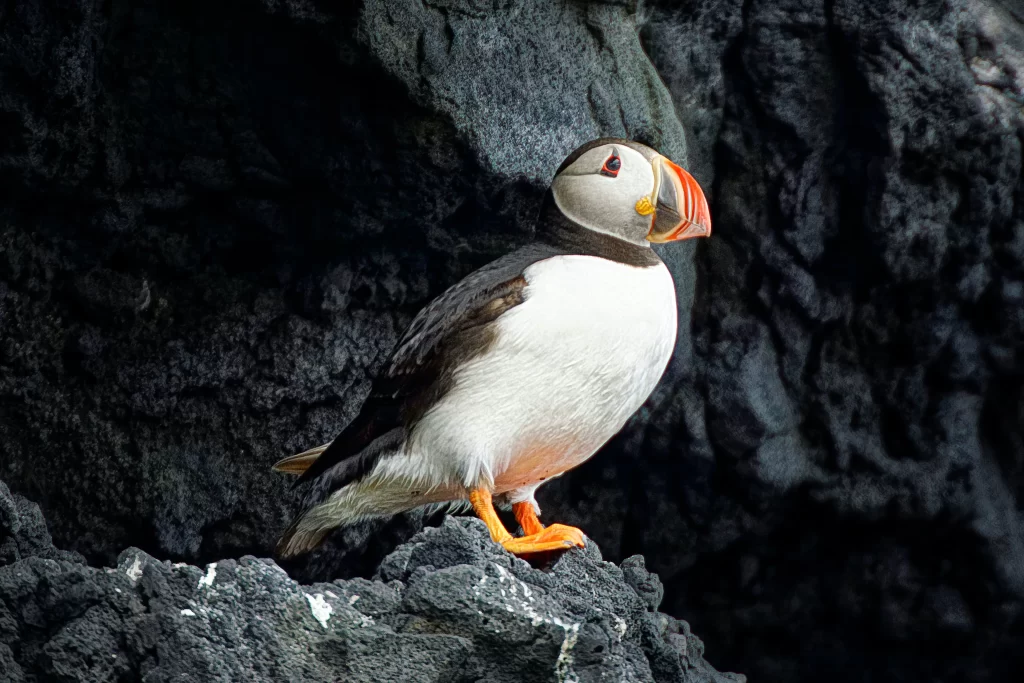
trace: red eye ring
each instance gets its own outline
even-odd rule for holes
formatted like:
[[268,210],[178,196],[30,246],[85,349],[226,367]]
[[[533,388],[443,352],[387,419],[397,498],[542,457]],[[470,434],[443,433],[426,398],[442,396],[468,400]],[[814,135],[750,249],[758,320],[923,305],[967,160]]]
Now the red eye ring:
[[604,163],[599,174],[609,177],[615,178],[621,168],[621,158],[616,154],[612,154]]

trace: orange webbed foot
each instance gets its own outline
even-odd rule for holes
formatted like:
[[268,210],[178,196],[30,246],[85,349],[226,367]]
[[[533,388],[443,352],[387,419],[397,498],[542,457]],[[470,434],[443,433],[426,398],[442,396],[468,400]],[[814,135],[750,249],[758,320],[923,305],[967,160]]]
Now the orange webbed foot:
[[524,555],[555,550],[563,550],[573,547],[584,547],[585,543],[583,532],[577,528],[559,524],[554,524],[537,533],[519,538],[510,538],[501,542],[502,547],[516,555]]
[[520,538],[512,537],[503,525],[493,507],[492,494],[486,489],[481,488],[469,491],[469,498],[476,513],[486,524],[492,539],[514,555],[526,555],[585,546],[584,533],[580,529],[560,524],[554,524],[548,527],[541,524],[531,502],[516,503],[513,507],[516,518],[522,527],[526,535]]

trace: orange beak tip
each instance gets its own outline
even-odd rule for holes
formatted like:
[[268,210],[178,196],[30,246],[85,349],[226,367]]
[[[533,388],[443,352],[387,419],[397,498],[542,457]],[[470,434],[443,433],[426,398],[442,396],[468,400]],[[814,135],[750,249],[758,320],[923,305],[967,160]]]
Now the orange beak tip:
[[688,172],[667,158],[660,157],[662,173],[655,176],[661,179],[661,183],[670,183],[671,187],[656,185],[656,194],[659,201],[656,209],[663,204],[672,209],[669,215],[678,216],[680,222],[674,227],[655,232],[656,220],[652,221],[651,231],[647,237],[650,242],[663,243],[710,236],[712,232],[709,207],[703,191],[696,179]]

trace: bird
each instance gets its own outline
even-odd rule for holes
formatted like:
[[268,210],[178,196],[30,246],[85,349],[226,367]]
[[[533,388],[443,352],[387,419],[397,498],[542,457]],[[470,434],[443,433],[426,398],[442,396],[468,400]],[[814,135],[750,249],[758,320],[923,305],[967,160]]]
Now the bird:
[[[418,507],[471,505],[495,542],[517,556],[586,546],[583,530],[563,524],[543,525],[535,495],[539,486],[590,459],[650,396],[669,363],[677,335],[677,308],[674,279],[651,245],[711,235],[710,211],[704,193],[691,174],[649,146],[624,138],[599,138],[577,147],[559,166],[542,200],[532,241],[469,274],[422,308],[400,337],[355,418],[330,442],[276,462],[275,471],[300,476],[294,485],[308,484],[301,511],[279,539],[274,555],[285,560],[317,548],[334,529],[375,518],[386,518]],[[494,508],[511,509],[524,535],[510,534]]]

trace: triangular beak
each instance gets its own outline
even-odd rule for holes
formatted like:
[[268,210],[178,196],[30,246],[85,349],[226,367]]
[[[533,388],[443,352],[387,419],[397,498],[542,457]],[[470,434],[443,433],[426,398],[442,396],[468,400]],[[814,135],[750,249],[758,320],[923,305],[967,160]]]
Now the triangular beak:
[[711,233],[710,211],[704,193],[695,179],[686,171],[665,157],[659,156],[652,163],[655,175],[655,211],[653,215],[651,228],[646,238],[649,242],[662,243],[700,237],[709,237]]

